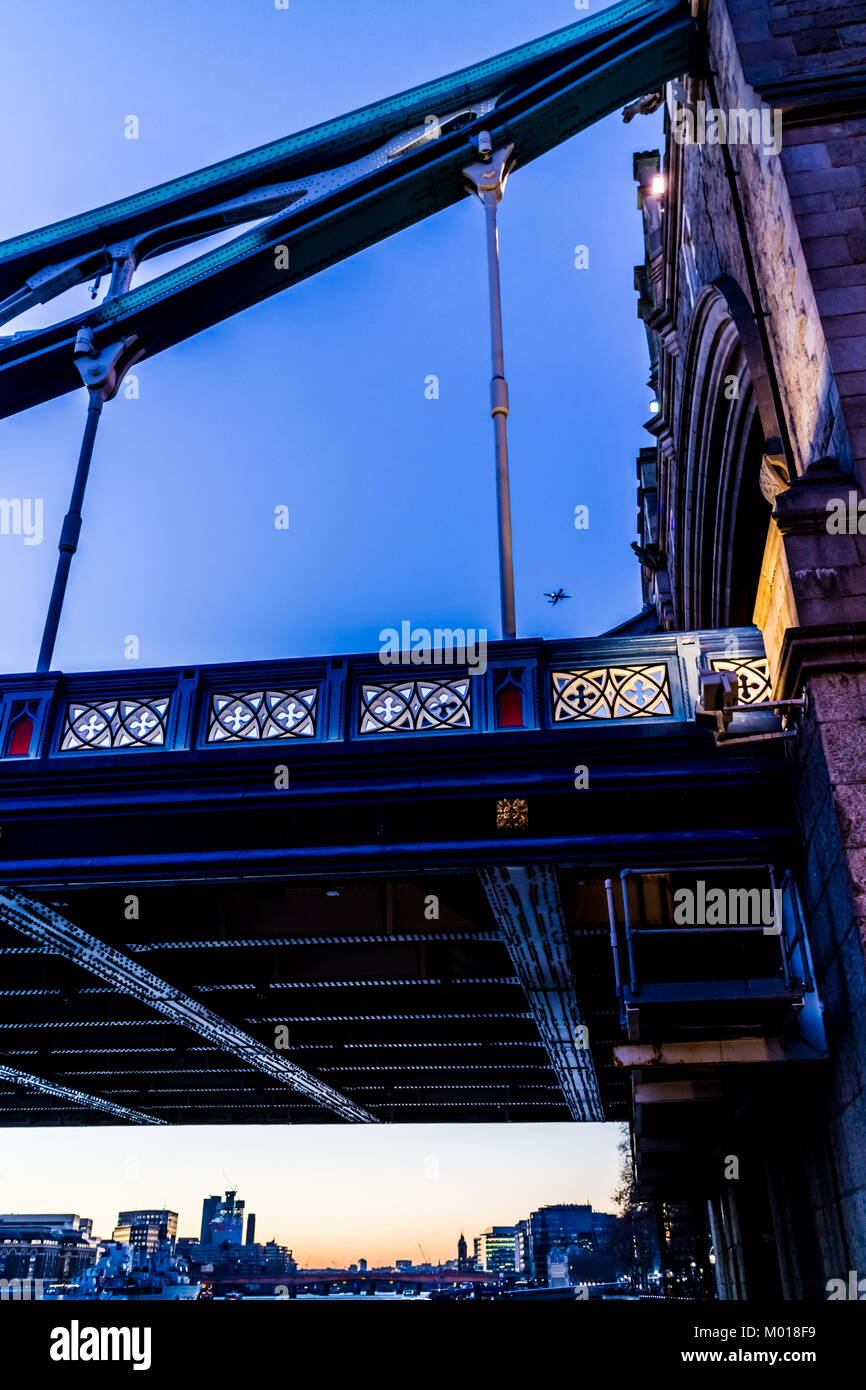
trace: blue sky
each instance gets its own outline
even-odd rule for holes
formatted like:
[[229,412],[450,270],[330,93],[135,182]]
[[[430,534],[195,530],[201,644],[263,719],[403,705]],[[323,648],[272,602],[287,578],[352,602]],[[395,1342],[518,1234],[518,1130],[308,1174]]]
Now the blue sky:
[[[104,411],[54,665],[66,670],[123,667],[125,636],[138,636],[141,666],[375,650],[383,626],[484,627],[497,636],[499,619],[483,217],[470,199],[138,367],[140,398],[117,397]],[[0,134],[0,236],[6,237],[130,193],[454,69],[581,17],[569,0],[446,0],[407,6],[392,0],[293,0],[287,12],[264,0],[153,0],[122,25],[105,3],[89,6],[87,24],[62,0],[46,0],[37,7],[7,7],[1,26],[7,64]],[[638,567],[634,558],[635,458],[648,414],[647,355],[631,277],[643,249],[631,167],[632,151],[659,144],[656,117],[624,126],[618,113],[512,176],[500,216],[518,623],[519,635],[595,634],[640,608]],[[56,540],[68,500],[86,403],[83,389],[0,425],[3,495],[44,498],[45,540],[37,547],[10,536],[0,542],[0,586],[8,596],[0,638],[0,668],[32,670],[56,559]],[[574,598],[553,610],[542,595],[562,584]],[[90,301],[83,288],[65,298],[64,317]],[[274,530],[273,508],[290,507],[289,531]],[[574,530],[574,507],[590,506],[589,530]],[[574,246],[589,247],[589,269],[574,269]],[[124,119],[139,117],[140,139],[124,139]],[[440,377],[439,400],[424,398],[429,373]],[[54,318],[57,304],[33,312],[27,324]]]
[[[138,636],[141,667],[375,650],[384,626],[485,627],[497,637],[499,617],[491,425],[488,414],[489,348],[482,211],[470,200],[139,366],[139,399],[119,397],[104,410],[54,664],[65,670],[122,668],[127,636]],[[0,118],[0,237],[8,237],[184,173],[472,62],[582,17],[570,0],[440,0],[292,0],[287,11],[266,0],[156,0],[127,11],[97,0],[82,11],[64,0],[42,0],[38,6],[5,6],[0,28],[6,67]],[[500,217],[518,633],[556,637],[597,633],[640,608],[638,566],[629,548],[635,534],[635,459],[649,412],[648,361],[631,276],[643,249],[631,165],[633,150],[660,144],[657,116],[625,126],[617,113],[511,177]],[[361,1131],[350,1143],[371,1156],[387,1141],[391,1167],[453,1144],[470,1199],[461,1206],[457,1176],[434,1245],[447,1226],[515,1220],[543,1200],[604,1200],[616,1176],[614,1127],[510,1127],[466,1130]],[[3,496],[44,498],[45,538],[37,547],[0,537],[0,670],[26,671],[35,663],[85,411],[84,390],[0,423]],[[223,1168],[281,1238],[299,1246],[275,1156],[296,1153],[297,1133],[235,1131],[239,1154],[213,1160],[213,1131],[134,1134],[154,1160],[145,1182],[132,1184],[120,1168],[99,1190],[107,1215],[138,1200],[180,1202],[220,1188]],[[68,1179],[30,1161],[44,1143],[37,1133],[0,1134],[0,1169],[13,1171],[3,1203],[93,1211],[85,1176],[99,1160],[106,1131],[67,1131]],[[510,1205],[485,1189],[492,1165],[507,1176]],[[311,1132],[330,1155],[345,1131],[328,1128]],[[561,585],[574,597],[553,610],[542,594]],[[251,1190],[260,1148],[269,1156],[260,1192]],[[274,530],[274,506],[290,507],[289,531]],[[49,306],[13,328],[52,320],[57,306]],[[347,1181],[343,1218],[363,1200]],[[577,505],[589,506],[589,530],[573,528]],[[575,246],[589,248],[589,269],[574,269]],[[139,117],[140,139],[123,138],[128,115]],[[440,377],[439,400],[424,398],[428,375]],[[63,300],[63,317],[83,307],[80,292]],[[402,1196],[407,1222],[419,1203],[411,1188]],[[42,1203],[27,1173],[42,1172]],[[400,1253],[413,1254],[411,1221]]]

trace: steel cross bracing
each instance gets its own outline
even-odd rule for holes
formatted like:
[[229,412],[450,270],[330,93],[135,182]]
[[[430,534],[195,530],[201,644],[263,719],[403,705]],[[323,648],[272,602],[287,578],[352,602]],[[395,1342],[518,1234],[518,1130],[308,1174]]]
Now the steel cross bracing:
[[0,1081],[6,1081],[27,1091],[34,1091],[68,1101],[85,1109],[102,1111],[118,1119],[143,1124],[166,1124],[167,1121],[142,1112],[125,1107],[102,1097],[97,1096],[0,1064]]
[[[96,275],[111,274],[108,294],[95,309],[47,328],[13,334],[0,343],[0,418],[95,381],[95,373],[109,363],[107,399],[131,361],[154,354],[467,196],[462,170],[478,158],[478,133],[488,131],[494,150],[513,144],[517,164],[525,164],[623,104],[691,67],[696,29],[685,0],[625,0],[600,14],[440,79],[146,191],[0,243],[0,324]],[[135,269],[147,259],[259,218],[257,224],[219,247],[139,287],[131,284]]]
[[568,947],[568,934],[555,867],[542,865],[483,869],[479,872],[493,915],[498,923],[554,1071],[574,1121],[603,1121],[604,1113],[591,1052],[582,1039],[583,1021],[575,991]]
[[[328,1109],[354,1122],[377,1123],[376,1117],[334,1089],[247,1034],[112,947],[76,926],[59,912],[16,891],[7,888],[0,893],[0,921],[108,982],[115,990],[132,997],[243,1060],[246,1064],[305,1094]],[[48,1084],[29,1077],[29,1081],[46,1090]],[[79,1103],[88,1103],[82,1095]]]

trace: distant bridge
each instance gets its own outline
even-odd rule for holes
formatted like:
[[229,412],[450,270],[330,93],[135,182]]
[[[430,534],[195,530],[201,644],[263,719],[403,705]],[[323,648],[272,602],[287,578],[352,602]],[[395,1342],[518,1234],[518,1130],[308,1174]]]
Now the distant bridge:
[[326,1295],[336,1290],[371,1295],[377,1292],[423,1291],[433,1288],[454,1289],[461,1287],[480,1289],[485,1287],[498,1288],[498,1279],[485,1272],[459,1272],[451,1270],[436,1272],[412,1271],[397,1272],[369,1271],[362,1273],[345,1270],[300,1270],[284,1275],[268,1275],[255,1273],[217,1274],[201,1273],[202,1284],[220,1297],[229,1292],[245,1290],[291,1297],[303,1290]]

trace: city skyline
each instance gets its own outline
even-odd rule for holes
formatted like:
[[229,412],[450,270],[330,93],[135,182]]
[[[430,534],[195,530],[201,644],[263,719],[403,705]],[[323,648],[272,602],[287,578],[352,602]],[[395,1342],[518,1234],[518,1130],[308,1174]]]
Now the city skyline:
[[[66,1131],[63,1171],[45,1145],[41,1149],[43,1166],[33,1160],[25,1131],[5,1131],[0,1173],[5,1208],[11,1212],[74,1212],[92,1219],[94,1234],[109,1240],[120,1210],[150,1207],[178,1211],[178,1236],[198,1235],[204,1197],[231,1186],[256,1214],[256,1239],[288,1246],[299,1266],[342,1268],[365,1257],[371,1266],[392,1266],[397,1259],[421,1260],[419,1242],[433,1264],[455,1258],[461,1229],[469,1241],[491,1225],[515,1224],[543,1205],[589,1202],[598,1212],[615,1210],[610,1196],[618,1171],[619,1125],[532,1125],[440,1127],[428,1126],[268,1128],[280,1140],[262,1151],[261,1130],[213,1127],[215,1160],[203,1167],[193,1130],[173,1136],[187,1142],[188,1157],[168,1140],[171,1132],[107,1127],[99,1131],[103,1157],[99,1171],[93,1171],[83,1130]],[[296,1184],[294,1191],[279,1191],[280,1171]],[[554,1149],[549,1131],[563,1131]]]

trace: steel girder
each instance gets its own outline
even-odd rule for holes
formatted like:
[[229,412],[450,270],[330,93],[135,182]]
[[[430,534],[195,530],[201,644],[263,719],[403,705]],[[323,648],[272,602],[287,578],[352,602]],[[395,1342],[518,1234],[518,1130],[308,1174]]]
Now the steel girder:
[[543,1043],[574,1121],[603,1121],[604,1115],[593,1059],[587,1041],[571,969],[568,936],[555,867],[545,865],[481,869],[480,876],[492,910],[525,993]]
[[144,1124],[164,1125],[166,1121],[146,1113],[131,1109],[100,1097],[0,1064],[0,1079],[22,1087],[26,1090],[34,1091],[53,1096],[86,1109],[98,1110],[110,1114],[119,1119]]
[[[72,353],[81,328],[91,330],[90,357],[115,350],[127,362],[154,354],[463,198],[467,192],[462,170],[478,158],[475,137],[488,130],[495,148],[513,143],[518,164],[527,163],[626,102],[690,68],[695,49],[695,26],[685,0],[623,0],[608,10],[471,67],[189,175],[0,244],[0,323],[96,275],[111,273],[109,293],[99,306],[63,323],[0,340],[0,418],[81,386]],[[146,259],[234,226],[264,218],[237,238],[137,288],[129,285],[136,266]]]
[[253,1068],[305,1094],[324,1107],[354,1122],[378,1123],[374,1115],[185,994],[112,947],[72,923],[59,912],[12,889],[0,891],[0,921],[107,982],[119,992],[137,999],[173,1022],[200,1035]]

